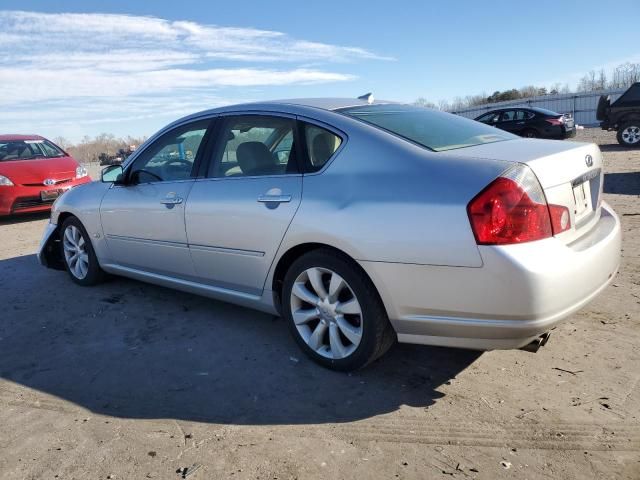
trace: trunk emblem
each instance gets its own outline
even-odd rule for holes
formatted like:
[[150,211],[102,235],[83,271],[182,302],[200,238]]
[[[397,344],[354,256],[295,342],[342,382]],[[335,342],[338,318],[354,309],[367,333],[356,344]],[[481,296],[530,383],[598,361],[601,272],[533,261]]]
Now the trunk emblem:
[[55,184],[56,183],[54,179],[45,179],[43,183],[47,186],[51,186]]
[[593,159],[591,155],[586,155],[585,158],[585,162],[588,167],[591,167],[593,164]]

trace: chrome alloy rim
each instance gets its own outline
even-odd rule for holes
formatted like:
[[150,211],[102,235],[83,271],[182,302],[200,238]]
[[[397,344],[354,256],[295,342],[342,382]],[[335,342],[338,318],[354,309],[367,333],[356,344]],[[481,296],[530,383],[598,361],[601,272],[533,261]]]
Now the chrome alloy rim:
[[85,278],[88,272],[89,263],[88,254],[86,250],[85,241],[80,231],[77,227],[70,225],[65,229],[63,241],[63,250],[66,262],[72,274],[80,280]]
[[326,268],[312,267],[301,273],[296,279],[292,289],[290,301],[291,310],[294,323],[300,335],[307,345],[321,356],[332,359],[344,359],[353,353],[361,342],[363,330],[362,313],[361,307],[353,291],[346,281],[336,273]]
[[640,142],[640,126],[629,126],[624,129],[622,133],[622,137],[625,143],[630,144],[634,144]]

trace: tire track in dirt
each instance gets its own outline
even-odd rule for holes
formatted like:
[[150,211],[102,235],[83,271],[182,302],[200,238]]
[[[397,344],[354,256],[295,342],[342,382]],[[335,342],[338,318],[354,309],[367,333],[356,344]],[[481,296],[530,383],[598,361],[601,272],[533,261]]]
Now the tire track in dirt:
[[379,442],[496,447],[504,447],[524,449],[562,450],[640,451],[640,425],[615,423],[605,425],[573,423],[499,423],[459,422],[453,423],[431,422],[424,424],[424,419],[415,418],[390,421],[380,421],[336,426],[331,429],[336,436],[354,441],[375,441]]

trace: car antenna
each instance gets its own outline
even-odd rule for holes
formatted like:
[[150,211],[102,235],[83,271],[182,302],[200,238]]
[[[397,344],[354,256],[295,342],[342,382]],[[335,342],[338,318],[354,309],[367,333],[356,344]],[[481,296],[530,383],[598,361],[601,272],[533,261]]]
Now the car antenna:
[[358,100],[363,100],[369,102],[367,103],[371,104],[374,102],[374,98],[372,93],[370,92],[356,98],[360,99]]

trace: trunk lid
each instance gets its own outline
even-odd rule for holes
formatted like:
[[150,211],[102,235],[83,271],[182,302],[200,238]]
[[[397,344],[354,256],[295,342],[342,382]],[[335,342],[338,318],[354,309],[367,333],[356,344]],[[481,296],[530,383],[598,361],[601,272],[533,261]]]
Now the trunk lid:
[[537,177],[544,191],[548,203],[568,207],[571,219],[571,228],[556,236],[568,244],[589,231],[599,219],[603,185],[602,156],[597,145],[567,141],[523,139],[474,146],[457,151],[478,158],[516,162],[528,165]]

